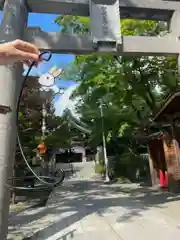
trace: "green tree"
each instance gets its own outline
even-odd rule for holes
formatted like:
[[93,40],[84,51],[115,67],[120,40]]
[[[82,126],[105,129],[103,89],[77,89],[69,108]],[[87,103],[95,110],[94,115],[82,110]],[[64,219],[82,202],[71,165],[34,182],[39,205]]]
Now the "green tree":
[[[20,138],[22,144],[23,150],[27,159],[32,160],[32,158],[36,156],[36,148],[38,144],[42,141],[42,129],[41,131],[42,123],[42,105],[44,101],[41,96],[40,87],[38,83],[37,78],[33,77],[29,77],[29,78],[23,92],[21,99],[18,126]],[[47,148],[52,148],[65,147],[69,146],[70,142],[70,131],[68,126],[68,122],[62,117],[55,116],[55,111],[52,100],[53,100],[53,92],[49,92],[49,96],[48,101],[46,99],[46,104],[47,116],[46,121],[47,127],[46,142]],[[22,171],[26,168],[18,145],[17,144],[16,153],[16,157],[15,161],[16,171],[18,175],[22,175]]]
[[[177,70],[177,61],[175,57],[140,56],[120,56],[89,54],[91,55],[77,56],[74,61],[70,66],[66,74],[66,78],[78,81],[79,85],[73,97],[80,96],[82,100],[77,107],[77,111],[81,114],[82,120],[92,124],[92,133],[90,137],[90,141],[93,145],[97,145],[101,143],[101,120],[99,106],[99,100],[103,100],[104,118],[104,129],[107,141],[114,139],[121,139],[121,145],[124,145],[124,151],[132,153],[136,157],[138,153],[138,146],[135,137],[135,133],[145,120],[150,119],[153,113],[158,107],[163,98],[168,94],[173,92],[178,89],[180,84],[179,77]],[[160,23],[155,21],[126,20],[121,20],[121,27],[122,35],[129,36],[141,35],[144,36],[152,36],[163,35],[167,33],[167,27],[164,23]],[[56,23],[62,26],[62,31],[66,33],[82,34],[89,33],[89,18],[66,16],[61,16],[56,19]]]
[[[179,78],[177,75],[176,62],[176,58],[170,57],[126,57],[128,56],[116,57],[107,55],[105,56],[94,55],[77,56],[72,66],[70,65],[68,79],[70,76],[74,80],[80,82],[80,84],[76,94],[81,96],[83,100],[82,107],[78,107],[80,111],[90,109],[91,114],[98,100],[103,98],[105,102],[111,102],[111,106],[108,106],[109,111],[113,109],[115,116],[121,116],[121,118],[126,118],[131,113],[133,117],[131,121],[135,122],[143,120],[145,117],[149,117],[158,106],[163,97],[169,93],[175,91],[179,86]],[[154,35],[153,36],[166,33],[167,29],[166,25],[155,21],[121,20],[121,26],[122,34],[125,35]],[[87,33],[89,32],[89,18],[69,16],[61,16],[56,19],[56,23],[62,26],[62,31],[68,33],[72,32],[76,34]]]

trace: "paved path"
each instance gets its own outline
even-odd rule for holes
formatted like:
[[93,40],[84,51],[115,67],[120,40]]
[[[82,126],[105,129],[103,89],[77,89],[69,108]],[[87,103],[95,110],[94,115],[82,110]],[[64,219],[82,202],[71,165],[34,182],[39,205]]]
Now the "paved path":
[[20,236],[29,236],[34,234],[34,238],[29,238],[35,240],[101,240],[150,240],[154,239],[173,240],[180,240],[180,196],[174,195],[167,193],[159,193],[153,189],[141,188],[136,185],[105,185],[99,182],[85,180],[77,181],[72,180],[67,182],[53,193],[47,207],[28,210],[20,213],[10,219],[9,229],[10,235],[13,233],[17,236],[13,235],[12,239],[16,240],[21,239]]

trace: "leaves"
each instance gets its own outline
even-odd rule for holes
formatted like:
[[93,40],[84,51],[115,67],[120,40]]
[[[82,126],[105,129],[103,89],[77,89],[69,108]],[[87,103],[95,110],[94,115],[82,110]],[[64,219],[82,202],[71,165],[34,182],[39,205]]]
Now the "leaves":
[[[103,103],[103,112],[104,130],[107,140],[118,139],[120,138],[122,143],[133,152],[137,152],[137,145],[133,134],[140,128],[144,121],[150,119],[154,111],[159,105],[166,95],[176,90],[179,86],[179,75],[177,71],[176,57],[167,57],[145,56],[138,57],[130,56],[118,56],[90,54],[83,56],[76,56],[74,62],[69,66],[67,75],[69,79],[77,81],[79,86],[72,97],[81,97],[82,101],[77,106],[77,112],[81,114],[82,120],[92,125],[92,133],[88,141],[94,146],[102,143],[102,118],[99,107],[100,99]],[[122,35],[127,36],[161,36],[167,34],[167,24],[154,21],[147,21],[126,19],[121,21],[121,27]],[[67,33],[78,34],[89,34],[89,18],[69,16],[60,16],[56,22],[62,26],[62,31]]]
[[[42,103],[44,102],[46,106],[47,113],[46,122],[47,131],[46,138],[46,144],[48,148],[53,146],[54,148],[59,147],[69,146],[70,140],[71,139],[70,132],[68,127],[68,123],[64,118],[58,117],[54,114],[55,110],[52,102],[53,98],[53,92],[49,92],[50,96],[48,101],[42,100],[38,82],[37,80],[32,84],[28,84],[32,77],[31,76],[27,83],[27,87],[25,93],[22,97],[21,100],[19,116],[19,131],[21,142],[23,146],[23,149],[27,158],[31,158],[36,155],[36,151],[34,151],[39,143],[42,141],[42,129],[41,131],[42,123]],[[23,167],[23,160],[19,152],[19,148],[17,145],[16,158],[16,162],[20,161]]]

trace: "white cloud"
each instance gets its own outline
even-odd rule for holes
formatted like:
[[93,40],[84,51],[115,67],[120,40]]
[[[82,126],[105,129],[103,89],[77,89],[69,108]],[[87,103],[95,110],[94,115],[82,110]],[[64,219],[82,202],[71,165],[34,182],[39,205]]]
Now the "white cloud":
[[68,108],[70,111],[71,109],[72,114],[77,117],[79,116],[75,113],[75,108],[76,104],[78,101],[78,99],[73,100],[71,99],[70,98],[74,90],[76,89],[77,85],[72,85],[74,86],[70,86],[64,93],[60,98],[58,101],[56,101],[54,105],[55,105],[55,114],[59,116],[61,116],[62,115],[64,110]]

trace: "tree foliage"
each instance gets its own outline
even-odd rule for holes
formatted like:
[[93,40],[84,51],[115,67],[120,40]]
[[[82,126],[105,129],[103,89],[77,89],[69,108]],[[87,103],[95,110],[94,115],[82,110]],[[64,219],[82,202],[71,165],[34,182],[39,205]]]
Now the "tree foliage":
[[[77,111],[81,114],[83,121],[91,125],[93,131],[90,137],[90,143],[97,145],[101,143],[101,134],[102,130],[101,125],[101,117],[99,108],[100,104],[100,99],[103,103],[104,117],[104,129],[107,141],[111,141],[114,139],[120,139],[121,145],[124,145],[127,152],[131,150],[135,155],[138,151],[138,147],[134,138],[135,132],[146,120],[150,119],[154,112],[160,105],[165,96],[173,92],[179,88],[179,77],[177,69],[177,59],[172,56],[165,57],[153,56],[118,56],[90,54],[83,56],[76,56],[74,62],[70,65],[66,74],[66,78],[78,81],[79,85],[73,97],[80,96],[82,100],[77,107]],[[168,30],[166,24],[153,21],[132,20],[126,19],[121,21],[121,27],[122,35],[131,36],[139,35],[142,36],[161,36],[166,34]],[[66,33],[81,34],[89,34],[89,18],[74,16],[59,16],[55,22],[62,26],[62,31]]]
[[[42,104],[45,103],[47,114],[46,120],[47,130],[46,138],[45,140],[47,148],[56,148],[65,147],[69,146],[70,142],[70,133],[67,120],[61,117],[55,116],[55,110],[52,102],[54,93],[51,90],[48,94],[48,100],[43,99],[41,95],[40,87],[36,77],[29,77],[26,87],[24,89],[21,99],[18,125],[19,133],[24,153],[27,159],[33,160],[31,159],[36,156],[36,148],[38,144],[42,142]],[[15,161],[17,168],[17,172],[23,170],[25,166],[24,167],[23,160],[18,146],[17,144],[16,153],[16,161]]]

